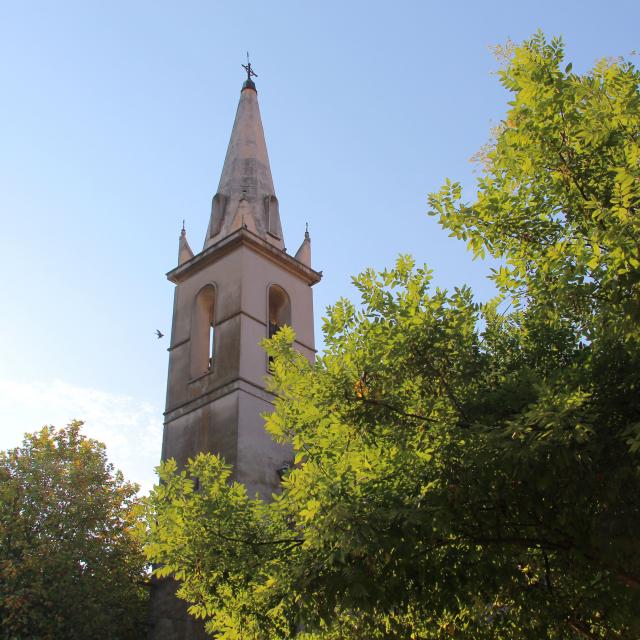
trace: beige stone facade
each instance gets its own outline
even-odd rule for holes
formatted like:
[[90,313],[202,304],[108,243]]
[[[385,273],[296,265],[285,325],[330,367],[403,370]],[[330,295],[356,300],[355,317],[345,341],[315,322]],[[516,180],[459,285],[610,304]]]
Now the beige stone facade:
[[[271,410],[272,396],[264,389],[269,360],[258,343],[286,323],[296,330],[296,347],[310,359],[314,357],[312,286],[320,280],[321,274],[311,268],[310,238],[307,232],[294,258],[286,252],[254,83],[246,82],[242,91],[220,182],[212,204],[211,218],[202,253],[194,255],[183,231],[180,238],[178,266],[166,275],[176,285],[172,324],[162,459],[174,458],[181,465],[201,451],[219,453],[234,467],[234,479],[247,485],[248,491],[269,498],[279,485],[278,469],[291,461],[291,451],[273,442],[264,429],[262,414]],[[188,619],[184,605],[172,596],[173,585],[167,581],[155,584],[150,637],[154,640],[189,640],[206,637],[200,625]]]

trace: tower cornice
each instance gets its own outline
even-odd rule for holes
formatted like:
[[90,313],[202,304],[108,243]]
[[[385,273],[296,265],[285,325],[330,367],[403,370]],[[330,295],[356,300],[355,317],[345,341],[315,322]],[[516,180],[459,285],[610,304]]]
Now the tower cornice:
[[310,286],[317,284],[322,279],[322,272],[316,271],[246,228],[240,228],[167,273],[166,278],[177,285],[195,273],[214,263],[239,246],[246,246],[298,276]]

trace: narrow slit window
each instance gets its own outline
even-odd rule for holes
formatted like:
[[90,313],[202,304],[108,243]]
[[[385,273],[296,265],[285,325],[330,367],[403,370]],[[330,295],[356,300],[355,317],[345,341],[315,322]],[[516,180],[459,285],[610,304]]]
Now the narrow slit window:
[[209,328],[209,369],[212,369],[214,364],[215,358],[215,324],[211,320]]

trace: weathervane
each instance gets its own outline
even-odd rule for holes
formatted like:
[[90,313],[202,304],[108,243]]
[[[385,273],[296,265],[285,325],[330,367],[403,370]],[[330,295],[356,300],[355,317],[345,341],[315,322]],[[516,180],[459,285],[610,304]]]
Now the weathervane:
[[249,58],[249,52],[247,52],[247,64],[245,65],[240,65],[246,70],[247,74],[247,80],[248,82],[252,82],[251,78],[254,77],[258,77],[256,73],[253,71]]

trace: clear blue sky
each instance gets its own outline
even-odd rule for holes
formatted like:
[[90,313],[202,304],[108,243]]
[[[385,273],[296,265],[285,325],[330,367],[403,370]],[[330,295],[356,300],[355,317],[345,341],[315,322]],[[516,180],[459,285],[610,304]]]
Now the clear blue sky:
[[1,282],[0,349],[0,448],[17,445],[23,431],[76,417],[88,419],[90,433],[106,440],[115,463],[147,485],[159,453],[167,360],[167,339],[156,341],[154,329],[170,330],[173,290],[163,275],[176,264],[178,234],[184,217],[192,248],[201,249],[243,78],[241,66],[249,49],[255,69],[263,120],[287,246],[294,252],[309,221],[315,266],[326,274],[315,290],[317,338],[324,308],[341,296],[353,296],[349,277],[368,266],[382,268],[407,251],[436,270],[436,284],[446,287],[469,282],[482,298],[488,296],[487,265],[471,261],[462,245],[450,239],[426,213],[426,194],[437,189],[446,177],[462,180],[471,198],[475,176],[469,158],[488,138],[489,130],[504,114],[507,96],[492,73],[497,65],[487,47],[510,38],[519,42],[541,27],[548,35],[562,35],[575,71],[584,71],[602,56],[625,55],[638,48],[639,1],[470,2],[367,1],[121,2],[28,2],[0,1],[0,248],[5,266]]

